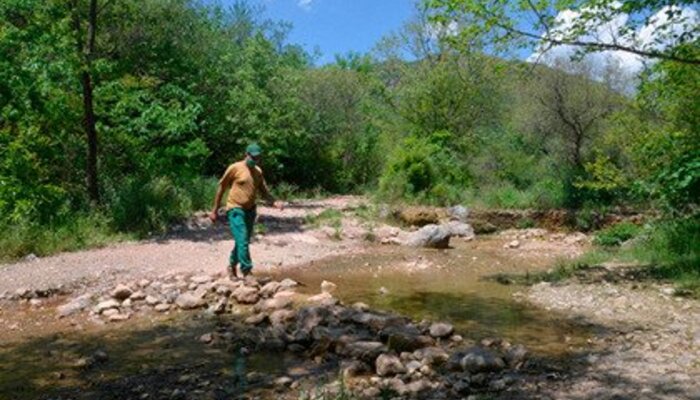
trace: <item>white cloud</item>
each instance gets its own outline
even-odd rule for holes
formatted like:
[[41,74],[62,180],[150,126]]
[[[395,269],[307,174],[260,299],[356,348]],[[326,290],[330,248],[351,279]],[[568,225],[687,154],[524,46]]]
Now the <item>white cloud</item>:
[[[664,7],[651,17],[648,24],[622,37],[618,36],[619,29],[623,27],[628,23],[629,15],[620,13],[609,21],[591,21],[588,28],[589,33],[578,38],[583,41],[592,41],[604,43],[613,43],[645,49],[663,49],[674,44],[671,39],[659,40],[658,28],[669,21],[669,7]],[[601,51],[585,55],[582,60],[602,70],[611,64],[617,64],[625,72],[631,76],[636,76],[646,65],[655,61],[632,53],[623,51]],[[530,55],[527,60],[533,62],[537,60],[546,64],[553,65],[555,59],[572,57],[580,47],[561,45],[550,49],[543,54],[537,51]],[[664,37],[669,38],[687,31],[688,26],[700,23],[700,16],[697,11],[689,8],[683,8],[679,19],[682,23],[671,25],[670,30],[665,31]],[[572,26],[572,22],[580,13],[569,10],[564,10],[556,17],[557,27],[553,34],[553,38],[562,37],[557,32],[563,32]]]
[[311,10],[314,0],[298,0],[298,1],[297,5],[301,8],[307,11]]

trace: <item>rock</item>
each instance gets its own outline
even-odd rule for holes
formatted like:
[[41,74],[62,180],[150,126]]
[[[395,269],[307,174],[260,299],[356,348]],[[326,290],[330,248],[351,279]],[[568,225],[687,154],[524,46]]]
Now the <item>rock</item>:
[[103,311],[102,314],[103,316],[108,318],[114,315],[115,315],[119,314],[119,310],[115,308],[111,308]]
[[137,292],[133,292],[129,297],[132,301],[138,301],[145,300],[147,296],[143,291],[135,291]]
[[358,324],[365,325],[376,331],[379,331],[391,326],[402,326],[406,324],[407,320],[401,317],[381,315],[369,312],[364,313],[358,313],[352,316],[352,321]]
[[420,368],[424,365],[420,362],[415,360],[410,360],[406,365],[406,369],[409,374],[413,373],[420,370]]
[[296,325],[296,330],[303,333],[310,334],[313,329],[320,325],[329,325],[329,321],[335,319],[334,323],[338,321],[327,307],[317,306],[311,306],[300,309],[297,314]]
[[526,359],[528,355],[528,351],[524,346],[520,345],[516,345],[511,347],[506,351],[505,356],[505,360],[511,368],[519,368]]
[[262,323],[268,318],[267,314],[263,313],[258,313],[247,317],[244,321],[245,323],[251,325],[258,325]]
[[199,341],[203,343],[208,344],[212,342],[213,340],[213,336],[211,333],[208,333],[204,334],[199,337]]
[[491,351],[478,347],[471,347],[461,359],[460,364],[463,370],[471,373],[488,372],[499,371],[506,367],[503,360],[495,355]]
[[322,305],[334,305],[338,303],[338,300],[333,297],[330,293],[324,293],[326,292],[307,298],[307,302]]
[[451,220],[455,221],[466,222],[469,215],[469,211],[466,207],[459,205],[450,207],[446,210]]
[[227,298],[220,298],[215,304],[210,307],[210,310],[213,314],[218,315],[225,313],[228,302]]
[[126,299],[121,303],[121,307],[126,308],[130,308],[132,305],[132,300],[130,299]]
[[151,306],[154,306],[162,302],[161,301],[161,300],[153,296],[149,295],[145,298],[146,305],[147,304]]
[[271,281],[263,286],[260,290],[260,296],[267,298],[271,297],[276,293],[277,293],[280,288],[281,284],[280,283],[275,281]]
[[102,363],[107,362],[109,358],[107,353],[103,350],[99,350],[94,353],[93,353],[92,357],[96,363]]
[[430,224],[432,225],[427,225],[415,232],[411,233],[404,243],[409,246],[414,247],[441,248],[448,248],[450,239],[452,232],[447,227]]
[[364,312],[368,311],[370,308],[367,304],[361,302],[357,302],[353,304],[352,305],[351,307],[355,310],[359,311]]
[[130,318],[130,315],[128,314],[122,314],[119,313],[109,316],[108,320],[111,322],[119,322],[124,321]]
[[119,284],[114,288],[110,294],[112,298],[119,300],[124,300],[128,298],[132,295],[132,291],[128,286],[121,284]]
[[321,289],[322,293],[329,293],[329,294],[333,292],[337,289],[337,285],[332,282],[324,280],[321,284]]
[[170,304],[162,303],[163,304],[159,304],[155,305],[154,310],[158,312],[165,312],[170,310],[171,306]]
[[277,310],[286,308],[290,307],[293,303],[292,299],[288,297],[277,297],[269,299],[260,302],[255,306],[255,310],[261,312],[265,312],[269,313]]
[[444,363],[449,359],[449,355],[446,351],[439,347],[428,347],[414,351],[413,356],[416,360],[422,360],[423,364],[428,365],[440,365]]
[[116,300],[112,299],[104,301],[103,301],[97,304],[93,309],[93,310],[96,314],[100,314],[109,309],[115,309],[119,308],[120,304],[121,303]]
[[512,240],[512,241],[504,245],[504,248],[507,249],[515,249],[519,248],[521,244],[519,240]]
[[381,288],[380,286],[379,293],[382,295],[386,295],[390,293],[390,292],[386,287],[382,286]]
[[282,309],[284,310],[278,310],[273,312],[269,317],[270,322],[273,327],[285,326],[291,322],[297,314],[293,310],[288,310]]
[[137,286],[141,288],[145,288],[151,284],[151,282],[150,281],[146,279],[141,279],[137,284]]
[[241,286],[232,293],[232,297],[234,297],[238,303],[243,304],[253,304],[258,302],[259,298],[259,290],[254,287],[245,286]]
[[452,235],[452,236],[459,237],[469,240],[475,238],[475,234],[473,229],[471,225],[461,222],[451,221],[443,225]]
[[408,394],[414,396],[422,392],[429,391],[434,388],[432,384],[426,379],[420,379],[415,381],[414,381],[405,385],[402,392],[399,392],[399,394]]
[[274,380],[274,385],[278,387],[285,388],[289,386],[293,383],[293,379],[289,377],[285,376],[283,376],[278,378]]
[[34,294],[32,290],[28,288],[17,288],[14,293],[17,298],[24,299],[28,299],[34,297]]
[[191,292],[186,292],[181,294],[176,298],[175,303],[179,308],[185,310],[189,310],[198,308],[202,307],[206,304],[204,300],[200,297]]
[[295,281],[291,279],[287,278],[286,278],[280,282],[279,290],[285,290],[292,289],[296,288],[299,284]]
[[346,360],[341,362],[340,366],[340,370],[343,377],[345,379],[353,378],[367,372],[370,372],[371,368],[365,363],[359,360]]
[[195,276],[190,279],[191,282],[197,284],[201,284],[208,283],[213,281],[212,277],[208,275],[202,275],[198,276]]
[[375,364],[376,370],[378,375],[383,377],[387,376],[391,376],[404,373],[406,372],[406,368],[401,362],[399,358],[395,356],[387,354],[382,354],[377,357]]
[[67,303],[57,307],[57,312],[60,317],[66,317],[80,312],[86,309],[91,305],[92,301],[92,296],[89,294],[85,294],[73,299]]
[[434,342],[432,338],[426,336],[404,332],[395,332],[388,335],[387,344],[389,350],[399,353],[404,352],[411,352],[428,346],[432,346]]
[[446,323],[435,323],[430,326],[429,331],[430,335],[435,338],[444,338],[450,336],[454,331],[453,325]]
[[336,349],[336,353],[343,356],[351,357],[356,359],[374,363],[374,362],[379,355],[386,352],[387,350],[383,343],[372,341],[356,341],[358,342],[344,343],[339,343]]

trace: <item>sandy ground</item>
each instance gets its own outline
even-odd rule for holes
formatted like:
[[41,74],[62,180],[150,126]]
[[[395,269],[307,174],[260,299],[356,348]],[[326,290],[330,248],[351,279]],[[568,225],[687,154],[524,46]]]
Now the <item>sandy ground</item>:
[[[221,221],[212,227],[204,224],[162,237],[146,241],[121,243],[102,248],[33,259],[0,266],[0,293],[6,292],[13,293],[20,288],[47,290],[61,287],[71,290],[81,286],[112,286],[116,283],[160,276],[171,273],[211,273],[224,272],[233,243],[228,227]],[[360,227],[350,227],[344,230],[346,237],[341,241],[333,240],[325,229],[304,230],[305,217],[310,214],[317,214],[326,209],[348,209],[358,206],[363,200],[357,197],[337,197],[324,200],[297,202],[282,210],[264,207],[258,209],[260,221],[266,226],[267,232],[252,243],[251,252],[258,272],[271,269],[302,264],[329,256],[357,251],[361,248]]]

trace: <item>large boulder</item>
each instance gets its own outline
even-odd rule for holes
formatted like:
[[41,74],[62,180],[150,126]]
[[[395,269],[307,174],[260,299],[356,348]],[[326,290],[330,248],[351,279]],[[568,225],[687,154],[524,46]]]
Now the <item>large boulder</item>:
[[473,239],[475,236],[474,230],[471,225],[463,222],[451,221],[444,224],[443,226],[447,228],[451,232],[452,236],[459,237],[467,239]]
[[406,245],[413,247],[439,248],[443,249],[449,247],[449,242],[452,235],[451,230],[444,226],[431,224],[423,227],[417,231],[410,234],[405,242]]

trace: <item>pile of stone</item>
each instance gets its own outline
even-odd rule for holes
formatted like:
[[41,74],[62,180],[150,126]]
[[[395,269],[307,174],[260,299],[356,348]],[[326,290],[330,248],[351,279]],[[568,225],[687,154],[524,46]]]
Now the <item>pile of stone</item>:
[[[59,316],[67,316],[84,310],[109,321],[123,321],[137,312],[162,312],[199,309],[210,314],[232,314],[244,322],[245,332],[224,329],[202,335],[199,340],[207,345],[270,351],[287,351],[331,368],[338,368],[348,388],[357,396],[375,398],[382,392],[394,393],[402,398],[457,398],[471,394],[505,389],[514,379],[511,375],[524,363],[527,352],[520,346],[513,346],[503,341],[492,341],[474,345],[455,334],[452,325],[445,323],[415,322],[403,316],[370,310],[366,304],[342,305],[333,295],[337,285],[323,281],[320,294],[304,297],[295,291],[299,283],[289,279],[278,281],[263,278],[234,281],[203,275],[199,276],[177,276],[151,281],[143,280],[131,285],[119,284],[106,295],[98,299],[88,294],[76,298],[58,308]],[[279,377],[295,387],[302,386],[288,377]],[[339,385],[330,384],[327,389],[331,391]]]
[[144,279],[131,284],[119,284],[107,293],[101,295],[85,294],[71,300],[57,308],[59,317],[67,317],[88,310],[94,315],[112,322],[124,321],[137,312],[158,312],[162,313],[179,310],[205,309],[214,314],[221,314],[232,311],[234,305],[256,305],[268,311],[273,308],[283,308],[291,306],[293,292],[288,290],[297,286],[297,282],[288,279],[281,282],[275,282],[268,279],[249,279],[232,282],[219,276],[203,275],[193,276],[177,275],[164,277],[153,281]]

